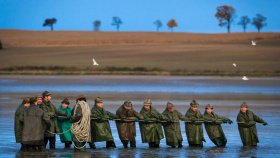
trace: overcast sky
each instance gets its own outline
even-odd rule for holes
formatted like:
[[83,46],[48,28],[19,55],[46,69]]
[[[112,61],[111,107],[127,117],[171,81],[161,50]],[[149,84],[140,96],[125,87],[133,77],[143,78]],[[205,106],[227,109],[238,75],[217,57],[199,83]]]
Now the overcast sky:
[[[260,31],[267,32],[280,32],[280,0],[0,0],[0,29],[12,29],[35,30],[50,30],[50,27],[43,27],[44,20],[48,18],[56,18],[57,22],[54,26],[54,30],[76,30],[89,31],[93,30],[93,21],[97,20],[101,21],[100,31],[116,31],[116,27],[111,25],[113,16],[120,17],[123,23],[120,27],[119,31],[156,31],[156,27],[153,22],[160,19],[163,25],[159,30],[163,32],[170,31],[166,24],[170,19],[174,18],[179,26],[173,29],[174,32],[210,33],[227,33],[227,28],[218,26],[218,21],[215,16],[217,6],[226,5],[232,6],[236,11],[236,16],[231,26],[231,32],[243,32],[242,26],[237,24],[241,16],[247,15],[251,20],[257,14],[261,14],[267,18],[267,25]],[[247,32],[256,32],[257,30],[252,24],[248,24]]]

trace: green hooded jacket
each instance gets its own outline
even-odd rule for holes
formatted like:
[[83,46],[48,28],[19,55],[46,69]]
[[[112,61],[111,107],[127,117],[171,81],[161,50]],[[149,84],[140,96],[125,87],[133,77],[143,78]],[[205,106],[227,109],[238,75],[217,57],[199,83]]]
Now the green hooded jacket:
[[[200,122],[196,122],[192,123],[190,122],[186,122],[185,125],[185,129],[187,137],[189,144],[202,144],[202,141],[206,142],[203,135],[203,130],[202,123]],[[187,117],[192,120],[198,121],[202,120],[201,121],[205,120],[203,116],[198,109],[195,113],[191,108],[189,108],[185,115]]]
[[[214,139],[217,138],[222,137],[226,138],[225,137],[221,124],[223,122],[218,122],[214,123],[204,123],[205,127],[205,128],[210,139]],[[204,117],[205,118],[212,121],[213,120],[217,121],[218,120],[225,120],[229,121],[231,119],[224,117],[220,116],[216,114],[213,112],[210,113],[212,114],[208,114],[205,110]]]
[[238,123],[238,127],[241,139],[244,146],[255,146],[259,142],[257,134],[256,123],[256,122],[260,123],[264,123],[264,120],[255,115],[254,113],[248,110],[244,113],[240,111],[237,117],[237,122],[246,122],[244,123]]
[[20,122],[19,117],[22,112],[25,108],[24,104],[20,104],[15,113],[14,128],[15,135],[16,141],[16,143],[21,143],[22,138],[23,124]]
[[[57,109],[51,102],[47,102],[44,100],[43,100],[41,108],[44,112],[46,112],[47,115],[53,118],[50,119],[51,123],[51,126],[50,131],[54,133],[60,133],[60,130],[58,126],[57,119],[53,117],[55,115],[53,114],[57,114],[59,116],[65,116],[66,113]],[[55,135],[50,133],[46,131],[44,137],[55,137]]]
[[167,108],[166,108],[164,112],[161,114],[167,119],[172,120],[175,122],[173,123],[162,123],[163,127],[164,127],[164,131],[166,139],[166,144],[170,146],[178,146],[178,143],[183,141],[182,135],[181,132],[180,123],[175,121],[183,120],[184,121],[189,121],[189,119],[181,114],[179,111],[175,110],[173,112],[169,112]]
[[[70,123],[70,120],[66,118],[62,117],[58,117],[57,120],[59,128],[61,132],[64,132],[68,130],[72,127],[72,123]],[[63,134],[60,134],[60,138],[61,142],[70,141],[72,141],[73,135],[73,134],[70,129],[70,131],[67,132]],[[67,115],[71,116],[71,108],[68,106],[67,108],[63,108],[62,105],[57,109],[60,110],[66,113]]]
[[141,133],[142,142],[144,143],[155,142],[159,141],[164,138],[162,127],[161,123],[157,123],[156,120],[158,119],[163,120],[167,120],[163,118],[163,116],[153,107],[151,105],[149,110],[144,109],[144,105],[140,112],[141,115],[144,115],[142,116],[150,121],[154,121],[153,123],[149,123],[139,122],[140,129]]
[[[112,134],[109,122],[108,120],[101,120],[91,119],[91,129],[92,141],[95,142],[109,141],[113,141],[114,139],[112,135]],[[91,117],[94,118],[101,117],[107,119],[109,119],[111,116],[112,119],[116,119],[120,117],[119,116],[109,112],[104,109],[99,107],[95,104],[91,110]]]

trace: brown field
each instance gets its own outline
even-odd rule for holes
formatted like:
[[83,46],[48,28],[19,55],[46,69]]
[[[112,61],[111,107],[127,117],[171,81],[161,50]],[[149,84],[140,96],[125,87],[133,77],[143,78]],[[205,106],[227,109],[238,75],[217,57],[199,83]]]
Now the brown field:
[[[263,73],[267,72],[280,73],[280,33],[242,33],[220,34],[206,34],[154,32],[101,32],[79,31],[33,31],[11,30],[0,30],[0,38],[3,44],[4,49],[0,51],[0,68],[5,68],[13,66],[50,66],[73,67],[83,70],[88,68],[92,71],[100,71],[112,66],[117,68],[124,67],[132,68],[139,67],[143,67],[148,69],[159,68],[168,71],[201,72],[213,71],[232,72],[240,71],[241,72],[256,72]],[[96,59],[100,66],[96,67],[92,66],[92,58]],[[252,39],[258,42],[256,46],[251,46]],[[232,66],[233,61],[237,64],[238,70]]]

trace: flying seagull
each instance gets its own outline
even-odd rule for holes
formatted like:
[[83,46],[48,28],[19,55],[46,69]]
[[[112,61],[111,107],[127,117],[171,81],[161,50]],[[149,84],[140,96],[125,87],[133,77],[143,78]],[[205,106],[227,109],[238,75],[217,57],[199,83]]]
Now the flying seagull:
[[250,80],[245,76],[243,76],[242,80]]
[[93,65],[99,66],[97,65],[99,65],[95,60],[93,57],[92,61],[93,59]]
[[255,42],[252,40],[251,42],[253,43],[250,45],[254,45],[252,46],[256,45],[257,42]]
[[236,67],[236,64],[235,63],[231,64],[235,67]]

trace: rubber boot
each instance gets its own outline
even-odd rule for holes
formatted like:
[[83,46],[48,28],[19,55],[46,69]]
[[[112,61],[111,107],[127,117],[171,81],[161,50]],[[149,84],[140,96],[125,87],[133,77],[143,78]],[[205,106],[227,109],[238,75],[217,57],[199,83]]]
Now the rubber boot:
[[159,148],[160,141],[156,141],[154,144],[155,149],[156,148]]
[[21,143],[21,147],[20,150],[23,151],[24,149],[24,145],[25,144]]
[[178,148],[182,148],[183,146],[182,147],[182,142],[178,142]]
[[55,137],[50,137],[49,141],[50,139],[49,144],[49,146],[51,150],[54,150],[55,148]]
[[114,142],[115,141],[106,141],[106,148],[116,148],[116,146]]
[[129,141],[125,140],[120,141],[123,143],[124,148],[127,148],[128,146],[128,142]]
[[153,142],[149,142],[149,148],[154,148],[155,147],[155,143]]
[[45,149],[44,145],[39,145],[38,147],[38,151],[42,152],[46,150]]
[[66,141],[65,144],[65,149],[67,149],[71,148],[71,146],[72,142],[70,141]]
[[95,143],[94,142],[90,142],[88,143],[91,149],[96,149]]
[[[84,145],[85,145],[85,142],[74,142],[75,145],[74,147],[74,152],[85,152],[86,151],[86,147]],[[77,149],[76,147],[78,147]],[[82,146],[83,148],[81,148]],[[79,149],[80,147],[81,149]],[[75,146],[77,146],[75,147]],[[84,146],[84,147],[83,146]]]

